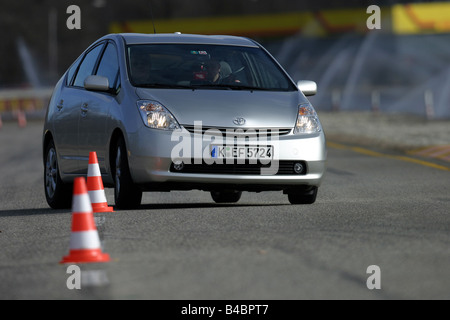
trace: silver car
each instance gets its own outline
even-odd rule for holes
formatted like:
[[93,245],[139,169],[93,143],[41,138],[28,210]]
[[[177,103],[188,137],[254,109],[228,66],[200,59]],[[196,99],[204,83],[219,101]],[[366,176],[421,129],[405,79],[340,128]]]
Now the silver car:
[[306,96],[316,94],[316,83],[312,81],[294,82],[278,62],[257,42],[244,37],[177,34],[112,34],[103,37],[89,46],[69,68],[56,85],[47,110],[43,134],[44,189],[48,205],[53,208],[67,208],[71,205],[73,181],[75,177],[87,175],[89,155],[91,151],[96,151],[105,189],[114,187],[115,207],[119,209],[136,208],[141,204],[142,194],[147,191],[198,190],[209,192],[216,203],[236,203],[241,197],[242,192],[282,191],[292,204],[313,204],[325,173],[327,155],[324,132],[315,110]]

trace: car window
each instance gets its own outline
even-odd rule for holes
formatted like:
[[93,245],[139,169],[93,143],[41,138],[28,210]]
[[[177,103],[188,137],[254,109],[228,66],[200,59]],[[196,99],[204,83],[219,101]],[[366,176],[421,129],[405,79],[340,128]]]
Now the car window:
[[74,82],[74,86],[83,87],[84,85],[84,80],[89,76],[93,74],[94,68],[97,61],[99,55],[103,47],[103,45],[99,45],[97,46],[87,53],[80,66],[78,71]]
[[72,83],[73,77],[79,65],[82,58],[82,56],[80,56],[72,65],[69,69],[67,73],[66,84],[67,85],[72,85]]
[[263,49],[251,47],[220,45],[188,44],[143,44],[127,46],[127,56],[128,70],[131,82],[134,86],[165,88],[177,87],[207,89],[223,87],[227,89],[250,90],[294,91],[298,90],[286,74],[273,59]]
[[251,66],[252,73],[254,73],[252,77],[256,81],[255,85],[266,88],[285,88],[287,84],[285,83],[284,79],[277,75],[279,72],[276,65],[269,60],[264,57],[264,55],[258,54],[251,54],[245,53],[245,58]]
[[110,89],[116,89],[118,88],[116,83],[117,81],[119,70],[117,51],[115,45],[109,42],[100,61],[98,69],[96,74],[108,78],[109,84]]

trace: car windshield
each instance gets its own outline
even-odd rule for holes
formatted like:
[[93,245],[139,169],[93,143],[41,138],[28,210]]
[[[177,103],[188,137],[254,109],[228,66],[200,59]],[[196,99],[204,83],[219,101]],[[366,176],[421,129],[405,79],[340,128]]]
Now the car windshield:
[[221,45],[185,44],[140,44],[127,46],[127,60],[131,83],[136,87],[159,88],[213,89],[235,90],[297,91],[296,87],[272,58],[261,48]]

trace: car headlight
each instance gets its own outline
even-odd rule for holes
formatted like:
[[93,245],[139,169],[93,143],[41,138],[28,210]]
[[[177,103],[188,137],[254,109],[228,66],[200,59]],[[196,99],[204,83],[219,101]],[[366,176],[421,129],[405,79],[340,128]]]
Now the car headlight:
[[144,123],[147,127],[152,128],[164,130],[171,130],[180,129],[180,125],[174,117],[164,106],[159,103],[155,101],[147,100],[139,100],[137,104],[141,116]]
[[310,134],[317,133],[321,131],[321,125],[317,114],[315,110],[311,104],[307,103],[299,105],[298,114],[296,124],[294,130],[294,134]]

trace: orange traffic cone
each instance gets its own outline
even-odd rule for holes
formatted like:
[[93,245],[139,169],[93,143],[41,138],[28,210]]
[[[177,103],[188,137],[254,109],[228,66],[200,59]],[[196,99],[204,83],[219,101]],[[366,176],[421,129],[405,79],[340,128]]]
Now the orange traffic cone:
[[18,113],[18,123],[19,127],[26,127],[27,123],[25,112],[23,110],[19,110]]
[[113,212],[113,208],[108,206],[104,189],[99,166],[96,151],[90,152],[88,168],[87,185],[88,192],[92,206],[94,212]]
[[60,263],[78,263],[101,262],[106,262],[110,261],[110,255],[101,252],[100,241],[94,219],[92,208],[87,190],[85,178],[83,177],[79,177],[74,180],[72,212],[72,231],[70,239],[70,252],[68,256],[63,257]]

